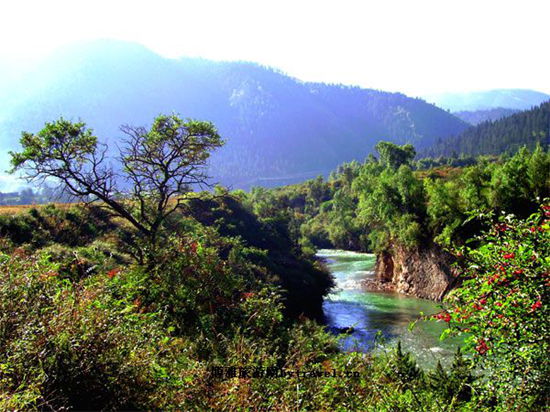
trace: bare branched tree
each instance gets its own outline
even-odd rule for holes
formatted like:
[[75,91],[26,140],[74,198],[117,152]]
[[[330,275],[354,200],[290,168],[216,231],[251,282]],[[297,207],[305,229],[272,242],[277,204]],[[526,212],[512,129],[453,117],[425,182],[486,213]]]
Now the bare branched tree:
[[210,187],[205,170],[210,153],[224,143],[211,123],[192,120],[185,121],[175,115],[161,115],[156,118],[150,128],[123,126],[122,130],[126,136],[119,151],[119,160],[123,168],[118,172],[108,163],[107,146],[100,143],[83,122],[75,123],[62,119],[48,124],[37,134],[23,132],[21,142],[23,150],[17,153],[11,152],[12,173],[23,168],[27,180],[43,182],[53,179],[59,181],[67,193],[87,203],[97,203],[106,208],[114,215],[126,219],[146,240],[151,251],[155,248],[162,225],[169,216],[182,206],[185,196],[195,186]]

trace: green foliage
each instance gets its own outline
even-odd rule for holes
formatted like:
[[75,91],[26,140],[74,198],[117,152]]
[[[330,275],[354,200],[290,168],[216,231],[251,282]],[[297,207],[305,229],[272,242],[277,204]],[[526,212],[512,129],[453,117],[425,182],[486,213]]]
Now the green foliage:
[[286,225],[291,238],[311,253],[317,248],[329,247],[365,251],[382,251],[398,244],[410,248],[419,247],[433,241],[443,247],[449,247],[454,243],[461,244],[481,230],[483,224],[477,219],[470,219],[469,212],[473,210],[505,210],[525,217],[536,209],[537,199],[550,195],[550,154],[538,145],[533,152],[523,149],[510,158],[481,157],[459,162],[460,168],[445,166],[427,170],[413,170],[420,165],[410,163],[413,149],[381,141],[379,147],[385,154],[379,160],[371,156],[362,164],[355,162],[344,164],[332,173],[327,183],[318,179],[297,185],[270,190],[256,187],[244,201],[264,221],[276,219],[279,225]]
[[423,379],[423,375],[415,360],[411,357],[410,353],[403,353],[400,342],[399,341],[395,349],[392,353],[388,365],[388,375],[397,381],[403,389],[411,389]]
[[[2,354],[0,361],[0,403],[2,409],[61,408],[69,405],[77,409],[102,408],[166,408],[169,396],[177,396],[173,388],[180,388],[186,372],[175,361],[174,355],[182,351],[185,345],[172,339],[162,326],[161,313],[140,313],[130,294],[114,294],[109,277],[105,273],[73,283],[59,276],[56,265],[47,260],[19,254],[2,255],[0,267],[0,346]],[[191,371],[195,366],[187,364]]]
[[479,247],[463,247],[460,251],[463,284],[449,295],[447,301],[452,331],[468,333],[469,348],[475,353],[488,372],[488,379],[492,388],[486,395],[489,399],[497,398],[499,402],[509,403],[510,408],[525,408],[543,404],[549,387],[550,379],[550,367],[548,361],[550,330],[548,323],[550,299],[550,285],[548,277],[550,269],[550,228],[549,223],[550,205],[542,205],[542,210],[522,221],[510,215],[501,215],[491,230],[483,233],[478,240]]
[[426,376],[427,381],[430,388],[441,396],[445,404],[449,404],[451,410],[457,402],[469,401],[472,397],[472,390],[475,380],[473,373],[474,363],[473,361],[464,357],[459,347],[457,350],[452,365],[446,372],[438,360],[437,367]]
[[[402,165],[397,169],[388,166],[384,168],[377,162],[372,161],[365,164],[360,174],[353,184],[354,191],[358,193],[359,200],[358,207],[358,215],[362,222],[372,229],[371,239],[373,250],[382,250],[388,247],[390,242],[395,241],[401,242],[408,247],[415,247],[421,239],[420,227],[425,211],[423,200],[425,196],[422,182],[414,176],[413,171],[407,165]],[[381,233],[386,233],[387,237],[382,236]]]
[[[294,243],[290,236],[290,225],[287,213],[281,213],[275,216],[259,219],[236,200],[232,197],[219,197],[213,200],[206,195],[189,200],[188,204],[189,214],[201,224],[214,226],[221,235],[228,237],[238,237],[250,248],[248,258],[252,262],[257,265],[262,266],[269,272],[273,283],[281,288],[285,303],[286,313],[294,317],[298,316],[303,313],[310,317],[322,319],[322,296],[325,296],[333,285],[331,276],[313,260],[304,256],[299,246]],[[266,251],[260,254],[258,250]]]
[[[459,351],[449,368],[438,367],[423,377],[414,361],[398,348],[388,361],[388,369],[378,378],[391,380],[393,387],[403,391],[399,397],[388,396],[383,403],[386,409],[447,410],[498,409],[538,410],[547,406],[548,378],[548,324],[545,309],[548,305],[548,219],[539,214],[529,217],[537,208],[537,200],[550,194],[550,155],[540,147],[531,152],[523,148],[511,157],[481,158],[461,168],[440,167],[427,171],[415,171],[410,166],[378,160],[372,157],[357,167],[344,166],[325,183],[328,200],[309,201],[306,185],[297,185],[265,192],[271,211],[263,215],[266,220],[271,213],[283,213],[300,222],[299,242],[307,248],[346,245],[362,250],[387,251],[397,244],[411,248],[421,248],[433,240],[445,247],[462,246],[464,272],[457,282],[463,281],[462,287],[451,294],[449,311],[440,314],[440,318],[450,322],[452,328],[467,333],[468,349],[476,355],[464,357]],[[492,225],[484,216],[497,213],[507,220],[497,226],[498,230],[482,236],[475,236]],[[526,221],[503,217],[504,210],[513,212]],[[350,239],[362,239],[356,244]]]
[[119,151],[120,170],[115,170],[113,165],[109,164],[108,149],[105,144],[101,144],[84,123],[72,123],[62,119],[52,123],[46,123],[45,127],[36,134],[24,132],[20,141],[22,152],[10,152],[13,173],[23,168],[27,180],[42,182],[52,179],[59,183],[65,192],[82,201],[97,201],[113,215],[125,219],[139,234],[136,240],[132,240],[130,246],[137,250],[136,257],[139,262],[153,264],[152,257],[163,234],[163,226],[168,217],[181,207],[184,195],[191,191],[192,185],[205,185],[208,178],[204,171],[211,152],[224,144],[212,123],[193,120],[185,121],[175,114],[156,116],[150,129],[121,126],[126,137]]
[[[339,353],[336,338],[312,321],[285,316],[284,294],[273,282],[278,264],[274,265],[269,251],[245,244],[246,230],[241,238],[220,234],[242,229],[237,222],[247,214],[227,204],[214,202],[199,217],[212,224],[206,225],[187,215],[171,223],[176,230],[157,257],[159,265],[153,269],[122,262],[107,242],[98,240],[84,246],[51,245],[28,252],[21,248],[12,248],[12,253],[0,255],[0,380],[0,408],[5,409],[32,409],[51,408],[229,410],[260,409],[349,410],[460,410],[479,409],[480,401],[475,395],[470,362],[459,355],[451,367],[426,374],[416,365],[416,361],[398,347],[388,358],[356,353]],[[292,375],[276,378],[237,377],[217,380],[209,372],[215,366],[244,366],[251,369],[273,367],[289,371],[313,371],[324,375],[315,378]],[[84,276],[75,276],[69,267],[77,256],[90,269]]]
[[384,165],[396,169],[403,165],[409,164],[413,160],[416,155],[416,152],[414,148],[411,144],[400,146],[390,142],[381,141],[374,146],[380,156],[380,162]]
[[[546,196],[550,190],[548,174],[549,155],[539,148],[532,153],[523,150],[512,157],[491,162],[484,159],[460,170],[444,167],[427,171],[414,171],[412,147],[381,144],[381,160],[371,157],[363,164],[344,164],[326,181],[321,178],[275,190],[255,189],[249,194],[216,188],[215,194],[198,194],[183,201],[183,208],[164,219],[161,247],[150,250],[153,264],[141,265],[129,259],[127,238],[136,235],[123,224],[109,218],[99,209],[45,207],[11,217],[1,217],[0,297],[0,408],[11,410],[80,408],[210,410],[420,410],[541,409],[548,405],[544,395],[548,390],[548,254],[548,209],[523,221],[504,216],[494,230],[466,244],[466,240],[488,224],[469,211],[509,208],[524,216],[532,212],[537,196]],[[442,245],[463,244],[463,285],[450,296],[444,317],[455,331],[468,333],[473,357],[464,357],[459,350],[451,366],[425,371],[399,345],[388,357],[339,352],[337,339],[312,320],[321,318],[322,299],[333,285],[331,276],[308,256],[319,246],[385,251],[397,243],[410,248],[420,247],[434,238]],[[352,376],[312,378],[293,376],[274,378],[237,376],[226,379],[213,378],[208,369],[219,365],[316,371],[323,374],[355,372]],[[146,144],[157,147],[169,126],[160,120],[146,136]]]
[[547,151],[548,147],[550,116],[550,102],[545,102],[536,107],[493,122],[489,121],[483,122],[464,131],[459,135],[438,141],[435,145],[423,151],[423,154],[434,157],[441,156],[449,156],[453,152],[468,155],[497,155],[514,153],[524,146],[533,151],[537,145],[542,145]]
[[[257,227],[238,224],[242,220],[259,227],[263,226],[231,199],[211,201],[207,196],[197,217],[179,216],[169,223],[174,231],[156,257],[158,264],[153,269],[133,264],[116,251],[115,243],[97,239],[87,244],[73,246],[46,241],[48,245],[40,248],[12,248],[0,257],[0,409],[139,409],[230,410],[275,408],[384,410],[399,405],[404,408],[428,407],[434,395],[414,374],[401,372],[407,369],[402,361],[392,364],[401,373],[387,375],[388,362],[362,354],[339,353],[336,338],[324,331],[322,326],[304,318],[297,320],[285,315],[289,299],[305,299],[305,294],[313,295],[319,271],[313,271],[303,259],[283,252],[285,245],[279,243],[277,231],[266,231],[263,238],[254,238],[246,229],[254,231]],[[316,378],[299,377],[214,379],[208,370],[218,365],[254,368],[278,367],[288,371],[313,371],[324,375]],[[269,251],[247,243],[249,235],[252,243],[274,245],[275,249]],[[286,293],[276,286],[286,274],[288,289]],[[415,386],[415,396],[401,389]],[[196,201],[194,210],[199,209],[200,201]],[[333,372],[343,376],[334,379]],[[296,262],[289,266],[289,258]]]
[[12,158],[11,162],[14,171],[31,163],[31,173],[34,173],[34,169],[39,165],[51,163],[65,163],[69,162],[80,163],[84,161],[88,155],[94,153],[97,147],[97,137],[94,136],[92,130],[86,128],[84,123],[80,122],[74,123],[61,118],[54,122],[47,122],[42,130],[36,134],[23,132],[20,142],[24,150],[19,153],[10,152]]

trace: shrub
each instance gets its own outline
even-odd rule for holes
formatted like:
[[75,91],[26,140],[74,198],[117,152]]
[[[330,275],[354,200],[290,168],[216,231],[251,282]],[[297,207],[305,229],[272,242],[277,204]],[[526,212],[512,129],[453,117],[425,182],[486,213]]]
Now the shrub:
[[550,311],[550,205],[544,205],[539,212],[524,220],[519,220],[512,216],[501,216],[491,230],[482,234],[475,240],[481,244],[477,248],[463,247],[457,252],[460,259],[461,275],[464,280],[462,286],[449,295],[447,312],[451,327],[446,333],[468,333],[467,344],[487,373],[487,397],[511,408],[534,408],[548,402],[550,371],[548,356],[550,349],[550,327],[548,321]]
[[188,378],[195,373],[196,363],[181,355],[194,345],[181,339],[173,338],[165,327],[160,313],[142,312],[136,302],[131,300],[132,294],[117,294],[110,284],[111,278],[103,273],[73,283],[59,277],[55,266],[45,259],[38,260],[32,257],[2,255],[0,266],[0,376],[0,408],[4,410],[13,409],[109,408],[160,409],[178,404],[189,385]]

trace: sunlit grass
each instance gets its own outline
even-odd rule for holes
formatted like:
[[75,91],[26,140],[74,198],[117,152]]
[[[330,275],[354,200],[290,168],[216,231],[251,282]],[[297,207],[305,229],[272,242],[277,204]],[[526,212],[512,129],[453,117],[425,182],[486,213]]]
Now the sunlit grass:
[[[31,204],[27,205],[4,205],[0,206],[0,215],[13,215],[33,209],[33,208],[40,209],[46,206],[47,204]],[[76,203],[49,203],[55,205],[56,208],[62,209],[66,210],[76,205]]]

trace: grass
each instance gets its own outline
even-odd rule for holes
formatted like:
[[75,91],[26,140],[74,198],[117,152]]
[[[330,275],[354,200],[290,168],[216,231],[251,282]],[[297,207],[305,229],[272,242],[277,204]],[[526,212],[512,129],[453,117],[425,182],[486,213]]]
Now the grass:
[[[48,204],[32,204],[28,205],[0,205],[0,215],[13,215],[30,210],[34,208],[39,209],[44,207]],[[56,208],[63,209],[68,209],[75,205],[75,203],[53,203]]]

